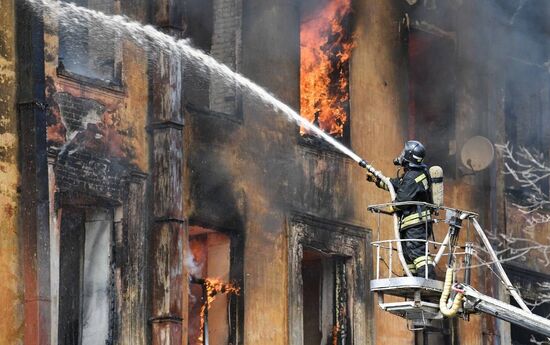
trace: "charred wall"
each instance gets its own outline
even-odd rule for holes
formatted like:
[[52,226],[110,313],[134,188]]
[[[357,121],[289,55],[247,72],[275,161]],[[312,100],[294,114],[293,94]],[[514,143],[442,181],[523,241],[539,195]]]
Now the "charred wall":
[[[62,234],[68,225],[66,211],[83,215],[88,208],[107,208],[113,217],[112,307],[117,315],[111,336],[126,344],[163,343],[162,333],[178,341],[186,336],[186,268],[183,263],[188,224],[223,233],[231,242],[229,277],[241,287],[241,295],[232,301],[232,339],[238,344],[299,344],[291,311],[299,309],[302,250],[319,250],[332,259],[345,261],[355,287],[355,344],[414,342],[403,320],[381,312],[367,296],[370,252],[364,249],[376,220],[366,215],[366,205],[387,201],[387,194],[364,182],[363,171],[345,156],[314,141],[303,140],[297,127],[251,96],[243,93],[235,86],[201,74],[193,64],[183,64],[160,54],[151,56],[124,38],[114,46],[121,74],[116,83],[102,81],[100,75],[80,75],[59,60],[62,36],[55,18],[46,18],[44,41],[46,115],[44,147],[48,149],[48,184],[50,223],[50,256],[42,266],[52,276],[38,282],[50,286],[52,313],[41,321],[56,324],[64,317],[56,312],[60,298]],[[517,219],[504,207],[512,201],[504,193],[504,180],[497,172],[499,161],[486,171],[471,175],[458,159],[460,148],[473,135],[483,135],[498,143],[512,137],[530,138],[535,129],[511,122],[528,103],[530,95],[516,93],[530,82],[514,83],[523,70],[546,71],[541,56],[512,54],[521,37],[507,39],[518,25],[528,25],[513,5],[504,24],[491,6],[457,1],[423,1],[411,6],[404,2],[377,1],[354,1],[354,30],[356,42],[350,64],[350,108],[349,143],[353,150],[390,176],[394,170],[390,160],[400,152],[404,139],[417,137],[429,144],[429,164],[449,161],[445,203],[479,212],[487,226],[513,232]],[[155,25],[176,37],[188,36],[211,55],[263,86],[297,110],[300,102],[300,4],[292,0],[151,2],[139,1],[117,2],[112,10]],[[17,227],[18,207],[17,141],[14,74],[15,68],[12,2],[1,0],[6,26],[0,32],[0,196],[0,224],[9,229],[0,240],[0,254],[8,264],[0,270],[2,299],[13,323],[0,323],[0,336],[20,343],[23,337],[20,270]],[[492,343],[501,326],[488,319],[475,316],[468,324],[460,323],[459,339],[466,344]],[[423,65],[412,65],[410,41],[415,34],[426,35],[443,51],[426,48],[420,56]],[[417,94],[411,91],[411,80],[430,72],[433,82],[448,87],[444,92],[430,93],[431,81]],[[489,292],[498,289],[481,274],[475,279]],[[543,122],[535,113],[549,103],[545,95],[541,106],[530,108],[529,117]],[[430,59],[442,70],[453,70],[442,83]],[[547,78],[538,75],[536,84],[542,96]],[[390,223],[383,223],[382,237],[391,238]],[[530,268],[540,271],[546,266],[534,260]],[[55,343],[60,330],[53,327],[51,340]],[[411,113],[411,100],[418,100],[419,108]],[[508,65],[518,67],[504,74]],[[536,234],[542,239],[546,227]],[[154,331],[147,329],[149,317]]]
[[[146,267],[148,242],[148,187],[149,161],[147,129],[149,105],[147,53],[124,38],[108,40],[102,43],[113,50],[106,49],[103,53],[109,55],[105,61],[120,75],[107,77],[105,68],[101,71],[94,69],[98,52],[92,37],[80,37],[91,49],[77,53],[78,47],[71,40],[75,38],[54,18],[44,18],[45,24],[44,42],[45,92],[47,105],[46,122],[47,147],[49,155],[48,165],[50,216],[50,261],[52,314],[42,323],[51,325],[51,343],[68,343],[83,330],[73,329],[71,323],[78,322],[79,312],[64,313],[70,303],[86,303],[72,299],[65,289],[69,279],[80,279],[70,276],[64,265],[63,257],[91,255],[89,259],[105,254],[91,252],[71,253],[72,249],[79,246],[75,241],[86,242],[90,214],[102,210],[111,216],[107,230],[109,261],[105,272],[108,282],[108,303],[97,308],[108,307],[108,331],[104,336],[119,344],[144,344],[148,338],[147,320],[149,316]],[[142,1],[133,1],[122,4],[116,1],[106,7],[112,13],[122,13],[143,22],[148,18],[148,5]],[[82,238],[67,236],[67,229],[76,234],[82,233]],[[76,67],[91,66],[83,72]],[[70,57],[73,64],[62,63]],[[73,275],[92,273],[75,271]],[[76,285],[83,292],[86,286]]]
[[[354,201],[358,194],[352,192],[352,172],[356,165],[340,154],[324,147],[304,143],[295,124],[271,112],[269,107],[248,95],[242,94],[242,111],[233,113],[233,108],[215,109],[208,108],[208,102],[199,107],[196,96],[185,100],[193,105],[187,107],[189,121],[186,128],[189,157],[186,167],[186,177],[189,182],[188,209],[190,222],[239,234],[245,253],[240,259],[244,265],[242,293],[244,304],[244,343],[262,343],[287,344],[291,325],[287,324],[288,284],[299,277],[289,276],[287,255],[298,248],[290,248],[286,239],[293,231],[287,221],[293,212],[308,215],[316,219],[339,223],[361,224],[362,210]],[[227,49],[237,49],[236,54],[242,58],[234,68],[264,87],[295,108],[299,107],[299,40],[300,6],[293,1],[266,2],[243,3],[241,26],[237,31],[242,33],[242,44],[238,39]],[[352,140],[361,140],[360,129]],[[361,113],[356,121],[361,127]]]

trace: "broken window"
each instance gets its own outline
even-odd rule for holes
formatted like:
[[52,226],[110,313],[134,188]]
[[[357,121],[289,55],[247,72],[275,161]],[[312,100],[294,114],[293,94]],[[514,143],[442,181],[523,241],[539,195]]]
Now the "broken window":
[[113,223],[113,214],[111,210],[100,208],[63,208],[62,212],[60,242],[59,310],[59,345],[81,345],[110,344],[112,337],[112,311],[114,300],[113,296],[111,260]]
[[350,340],[348,334],[348,308],[347,285],[345,258],[336,256],[328,256],[311,249],[304,249],[302,262],[303,300],[303,345],[330,345],[335,344],[342,345],[349,344]]
[[[301,5],[300,38],[300,114],[327,133],[349,145],[350,138],[349,127],[350,122],[349,91],[349,61],[353,47],[352,12],[351,0],[302,0]],[[299,130],[302,136],[309,137],[308,131],[303,127]]]
[[[185,28],[184,33],[192,42],[196,46],[208,53],[218,61],[235,71],[239,70],[241,43],[241,0],[188,0],[183,3],[185,15]],[[241,120],[241,104],[242,100],[241,93],[234,83],[203,73],[194,66],[190,68],[184,68],[184,82],[194,84],[193,88],[184,89],[184,98],[190,108],[202,111],[207,111],[211,114],[227,116],[233,120]]]
[[[504,102],[506,141],[514,148],[525,147],[537,157],[541,162],[545,162],[549,157],[548,146],[550,142],[550,127],[548,126],[546,106],[550,100],[550,93],[547,86],[549,81],[547,77],[539,68],[512,61],[512,68],[508,72],[509,78],[505,86]],[[522,200],[530,196],[530,189],[516,182],[513,176],[506,175],[506,188],[510,196]],[[549,189],[548,179],[541,179],[538,184],[543,192],[547,193]]]
[[[184,8],[185,26],[184,35],[192,41],[193,45],[210,54],[212,48],[213,24],[213,17],[214,13],[213,0],[188,0],[183,3]],[[183,88],[183,95],[185,102],[189,105],[202,109],[207,109],[209,106],[209,93],[210,83],[208,78],[196,68],[192,67],[188,68],[184,67],[184,84],[193,85],[193,88]]]
[[189,241],[189,247],[192,257],[188,260],[188,266],[190,278],[188,312],[188,345],[195,345],[207,344],[212,345],[226,345],[233,342],[234,333],[233,316],[230,312],[231,299],[238,295],[240,289],[230,281],[230,265],[231,243],[230,237],[222,233],[195,226],[190,228]]
[[408,34],[409,96],[409,107],[408,134],[409,138],[421,141],[427,148],[427,162],[432,164],[441,165],[445,172],[446,177],[454,177],[456,166],[455,159],[456,151],[455,128],[455,42],[448,37],[415,29]]
[[[120,82],[120,50],[118,46],[116,32],[110,28],[102,25],[96,26],[75,25],[71,23],[62,22],[59,23],[59,69],[60,73],[75,75],[105,82],[105,83],[118,85]],[[70,0],[74,3],[79,6],[85,7],[108,14],[116,13],[114,0]]]

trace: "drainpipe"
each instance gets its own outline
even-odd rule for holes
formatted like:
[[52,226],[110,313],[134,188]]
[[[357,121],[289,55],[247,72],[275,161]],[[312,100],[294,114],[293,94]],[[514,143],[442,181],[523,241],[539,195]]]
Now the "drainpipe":
[[[151,328],[152,345],[182,344],[182,340],[187,338],[185,323],[187,305],[183,302],[187,292],[187,279],[183,265],[184,250],[187,240],[186,223],[183,205],[183,180],[184,144],[182,101],[182,62],[175,57],[158,52],[152,52],[149,74],[150,86],[150,118],[149,122],[151,170],[152,174],[152,208],[153,220],[151,236],[151,266],[152,274],[151,295],[152,299]],[[152,8],[152,23],[166,33],[180,38],[184,25],[176,23],[184,18],[180,12],[182,3],[169,0],[156,0]]]
[[19,227],[21,250],[21,263],[23,270],[24,300],[24,343],[29,345],[42,344],[50,344],[50,331],[51,327],[50,302],[49,212],[47,164],[44,52],[44,32],[41,15],[34,12],[27,6],[25,1],[15,0],[17,72],[17,113],[19,124],[19,145],[20,193],[20,218]]

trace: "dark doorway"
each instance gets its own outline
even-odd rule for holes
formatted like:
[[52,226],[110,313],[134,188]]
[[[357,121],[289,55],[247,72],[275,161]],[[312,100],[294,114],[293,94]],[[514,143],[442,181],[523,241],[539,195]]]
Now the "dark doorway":
[[345,271],[345,258],[334,256],[328,256],[311,249],[304,249],[302,265],[303,295],[303,315],[304,345],[326,345],[339,344],[344,345],[350,343],[348,333],[348,318],[347,287]]
[[103,208],[63,208],[61,220],[60,248],[59,335],[59,345],[81,345],[110,344],[112,340],[112,317],[111,312],[114,301],[112,282],[112,256],[113,214],[112,210]]

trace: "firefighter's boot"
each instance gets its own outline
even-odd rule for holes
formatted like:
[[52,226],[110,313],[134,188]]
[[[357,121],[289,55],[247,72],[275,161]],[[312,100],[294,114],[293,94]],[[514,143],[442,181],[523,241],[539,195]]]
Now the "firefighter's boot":
[[431,279],[436,280],[436,275],[434,267],[432,264],[426,264],[428,265],[424,265],[416,270],[416,276],[418,277],[425,278],[426,276],[425,271],[427,267],[428,270],[428,276],[427,274],[428,279]]

